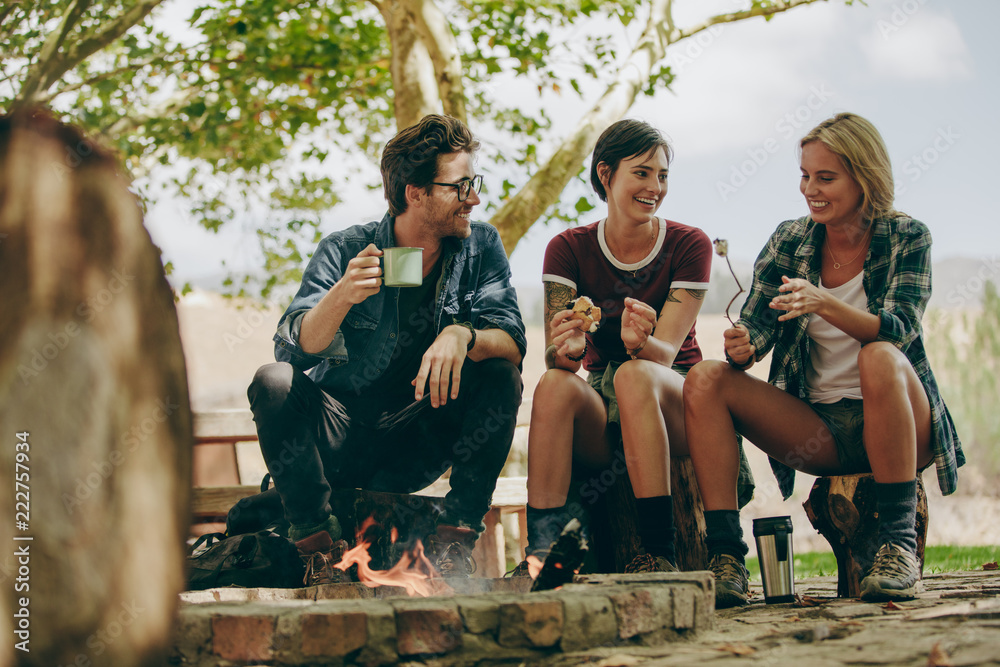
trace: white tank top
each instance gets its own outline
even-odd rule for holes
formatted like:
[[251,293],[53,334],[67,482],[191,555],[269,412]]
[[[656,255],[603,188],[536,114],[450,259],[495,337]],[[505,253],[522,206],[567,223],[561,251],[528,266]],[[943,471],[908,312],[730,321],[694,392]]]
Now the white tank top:
[[[862,399],[858,358],[861,347],[860,342],[829,323],[820,316],[814,313],[809,316],[806,332],[811,340],[810,351],[810,364],[806,370],[806,390],[810,403],[833,403],[843,398]],[[867,312],[867,297],[863,286],[863,270],[846,283],[834,288],[824,287],[821,280],[819,288],[847,304]]]

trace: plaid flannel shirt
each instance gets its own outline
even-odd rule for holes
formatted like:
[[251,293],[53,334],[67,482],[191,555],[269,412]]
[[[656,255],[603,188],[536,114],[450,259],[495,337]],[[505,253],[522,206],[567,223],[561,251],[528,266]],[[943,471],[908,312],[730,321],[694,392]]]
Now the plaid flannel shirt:
[[[931,293],[931,234],[924,224],[905,216],[874,220],[873,237],[864,264],[863,282],[869,312],[879,315],[881,324],[877,340],[890,342],[906,355],[924,387],[930,403],[931,413],[932,446],[940,489],[945,496],[955,491],[957,484],[957,468],[965,463],[965,457],[951,417],[942,399],[924,349],[921,320]],[[806,401],[805,372],[810,362],[810,340],[806,333],[807,317],[778,322],[779,312],[768,307],[782,283],[781,277],[804,278],[814,285],[819,285],[825,227],[805,217],[781,223],[755,261],[753,285],[742,309],[739,323],[745,326],[756,349],[755,360],[761,359],[774,347],[768,382]],[[795,471],[775,459],[769,460],[785,500],[792,494]]]

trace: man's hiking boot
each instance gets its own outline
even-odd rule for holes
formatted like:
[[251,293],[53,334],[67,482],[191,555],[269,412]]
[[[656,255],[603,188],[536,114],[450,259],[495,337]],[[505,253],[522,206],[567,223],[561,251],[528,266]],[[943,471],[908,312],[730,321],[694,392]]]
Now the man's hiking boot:
[[878,550],[871,568],[860,584],[861,600],[868,601],[904,600],[915,598],[921,577],[919,565],[915,556],[905,549],[887,542]]
[[443,577],[452,577],[467,578],[476,571],[476,564],[471,555],[478,533],[471,529],[445,525],[438,525],[436,532],[427,538],[426,549],[427,556]]
[[720,609],[747,604],[749,590],[748,573],[743,563],[737,558],[729,554],[722,553],[711,556],[709,567],[715,577],[716,599],[716,608]]
[[295,543],[304,566],[303,585],[308,586],[351,582],[351,579],[347,572],[333,566],[341,561],[348,548],[347,542],[342,539],[334,542],[327,531],[321,531],[300,540]]
[[640,553],[634,557],[632,561],[625,567],[624,571],[626,574],[641,573],[651,573],[660,572],[675,573],[680,570],[664,556],[653,556],[647,553]]

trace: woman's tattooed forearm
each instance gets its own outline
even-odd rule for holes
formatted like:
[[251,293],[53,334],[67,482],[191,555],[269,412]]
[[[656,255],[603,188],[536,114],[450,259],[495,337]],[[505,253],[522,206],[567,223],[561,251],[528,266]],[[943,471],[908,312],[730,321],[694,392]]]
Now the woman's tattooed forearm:
[[565,310],[567,303],[575,298],[576,294],[575,290],[563,284],[554,282],[544,281],[545,305],[545,323],[547,327],[553,315],[560,310]]
[[706,294],[707,290],[701,289],[677,288],[673,288],[668,291],[668,294],[666,300],[668,302],[680,303],[681,301],[676,293],[682,290],[688,294],[689,296],[698,301],[702,301]]

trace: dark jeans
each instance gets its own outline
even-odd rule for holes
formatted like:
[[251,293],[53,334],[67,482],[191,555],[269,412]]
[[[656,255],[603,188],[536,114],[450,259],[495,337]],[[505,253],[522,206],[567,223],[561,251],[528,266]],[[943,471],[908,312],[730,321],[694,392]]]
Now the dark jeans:
[[[520,372],[507,360],[491,359],[476,363],[467,360],[462,367],[460,396],[435,410],[427,396],[392,413],[356,408],[349,415],[346,405],[321,389],[305,374],[284,361],[260,367],[248,391],[264,459],[283,504],[286,518],[295,525],[321,522],[331,511],[329,500],[332,488],[354,488],[408,494],[426,487],[451,467],[451,490],[445,498],[441,523],[484,530],[483,518],[490,506],[493,492],[511,445],[523,388]],[[378,397],[365,397],[366,405],[377,408]]]

